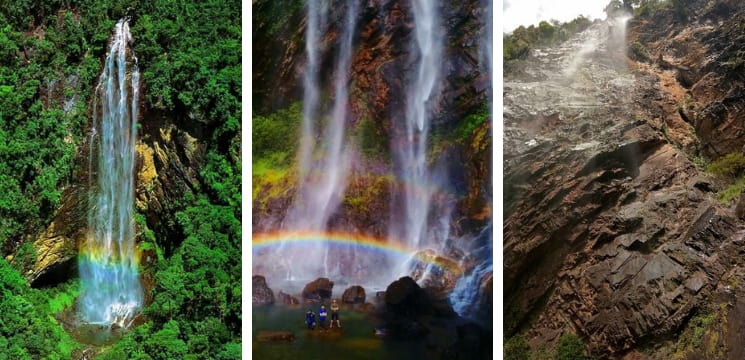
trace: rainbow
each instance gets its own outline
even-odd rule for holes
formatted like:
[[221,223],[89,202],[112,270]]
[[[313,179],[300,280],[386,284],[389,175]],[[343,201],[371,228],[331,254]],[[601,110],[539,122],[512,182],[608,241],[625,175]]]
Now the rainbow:
[[252,247],[254,251],[281,245],[305,245],[323,243],[355,247],[373,251],[380,251],[402,257],[412,257],[421,262],[434,265],[444,270],[451,271],[460,276],[462,270],[456,261],[424,251],[419,251],[404,246],[401,241],[380,239],[364,234],[353,233],[333,232],[278,231],[269,233],[255,233],[252,237]]

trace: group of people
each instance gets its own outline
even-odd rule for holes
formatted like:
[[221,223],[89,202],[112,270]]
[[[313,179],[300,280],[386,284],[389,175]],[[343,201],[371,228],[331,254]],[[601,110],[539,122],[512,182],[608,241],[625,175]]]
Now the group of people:
[[[334,324],[334,321],[336,321],[338,328],[341,328],[339,317],[339,306],[336,299],[333,299],[330,307],[331,313],[331,324],[330,328],[333,328]],[[324,305],[321,305],[318,314],[318,325],[321,330],[326,330],[326,321],[328,313]],[[305,321],[308,327],[308,329],[313,330],[316,326],[316,315],[311,308],[306,313],[306,317]]]

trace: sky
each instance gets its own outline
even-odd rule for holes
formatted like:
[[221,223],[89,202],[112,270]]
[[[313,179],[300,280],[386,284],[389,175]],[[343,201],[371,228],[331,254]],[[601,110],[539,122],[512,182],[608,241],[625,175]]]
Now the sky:
[[604,19],[605,15],[603,10],[610,0],[503,0],[503,32],[510,32],[521,25],[528,26],[532,24],[536,25],[541,21],[554,19],[564,22],[569,21],[581,15],[595,19],[595,18]]

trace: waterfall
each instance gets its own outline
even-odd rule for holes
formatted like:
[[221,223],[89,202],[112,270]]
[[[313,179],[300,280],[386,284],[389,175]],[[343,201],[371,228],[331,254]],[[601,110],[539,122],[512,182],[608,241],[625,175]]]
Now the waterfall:
[[413,84],[408,88],[406,99],[405,130],[405,138],[401,147],[393,150],[397,153],[401,175],[407,184],[404,190],[404,205],[405,217],[402,234],[393,234],[398,238],[405,239],[409,248],[418,249],[426,236],[427,223],[432,195],[431,186],[432,179],[430,176],[427,161],[427,138],[430,127],[429,104],[434,95],[435,85],[438,79],[441,56],[440,31],[437,21],[436,3],[428,0],[413,0],[413,8],[415,24],[414,31],[413,54],[419,57]]
[[[82,283],[82,293],[79,304],[83,321],[87,323],[128,327],[140,308],[143,300],[143,291],[138,275],[133,216],[135,179],[134,174],[137,110],[138,106],[139,76],[136,58],[131,50],[127,52],[127,46],[132,40],[127,20],[120,20],[116,25],[114,34],[96,92],[91,137],[91,149],[89,171],[93,171],[93,158],[97,158],[97,175],[89,177],[91,194],[86,241],[80,249],[79,269]],[[132,68],[127,71],[128,63]],[[97,154],[92,152],[97,147]]]
[[477,248],[468,252],[470,257],[482,260],[472,269],[459,278],[449,297],[449,301],[453,305],[453,309],[460,315],[464,317],[483,320],[484,314],[479,314],[479,306],[485,302],[483,298],[486,295],[482,286],[485,278],[493,274],[493,265],[492,250],[493,246],[492,231],[492,225],[488,224],[474,239],[470,239],[461,242],[477,244]]
[[[326,230],[329,218],[337,208],[346,188],[346,180],[350,162],[349,154],[345,146],[345,133],[347,118],[349,73],[351,65],[352,48],[358,10],[357,2],[348,3],[346,11],[343,31],[340,37],[339,51],[336,63],[334,86],[334,100],[329,114],[324,114],[319,105],[320,96],[318,50],[320,46],[318,35],[325,25],[325,14],[329,5],[324,2],[310,1],[308,5],[308,17],[306,35],[306,51],[308,62],[304,77],[304,106],[299,160],[300,166],[297,194],[284,227],[289,230],[322,232]],[[299,272],[305,277],[311,274],[328,276],[330,269],[335,265],[329,263],[329,244],[322,243],[309,250],[304,248],[302,253],[292,254],[284,247],[280,249],[283,265],[288,269],[287,278],[292,278]],[[318,134],[315,125],[319,118],[326,121],[321,134],[323,141],[316,143],[314,140]]]
[[299,184],[301,188],[309,169],[311,163],[314,138],[314,120],[317,115],[319,99],[320,88],[318,75],[320,70],[318,58],[319,34],[324,23],[321,15],[324,13],[326,4],[311,0],[308,2],[307,17],[307,23],[305,37],[305,49],[307,60],[303,81],[303,106],[302,129],[301,141],[299,151]]

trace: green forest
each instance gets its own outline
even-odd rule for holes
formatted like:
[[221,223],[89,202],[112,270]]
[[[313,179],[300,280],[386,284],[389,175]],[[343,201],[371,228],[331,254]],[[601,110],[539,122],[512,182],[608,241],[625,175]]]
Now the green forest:
[[[8,0],[0,8],[0,194],[0,359],[76,359],[93,355],[98,359],[240,359],[241,300],[241,158],[240,154],[241,100],[241,3],[234,1],[180,1]],[[194,172],[196,180],[187,186],[188,191],[157,200],[164,216],[156,219],[139,208],[136,217],[140,249],[156,254],[156,260],[141,264],[141,276],[151,281],[145,288],[147,300],[140,321],[116,342],[99,347],[79,342],[61,325],[60,314],[74,309],[80,281],[72,274],[60,282],[32,287],[26,275],[36,260],[38,249],[32,244],[52,220],[63,201],[64,190],[74,186],[87,162],[83,152],[90,125],[94,92],[115,22],[128,16],[142,79],[140,105],[142,109],[138,138],[148,131],[157,134],[160,124],[167,123],[192,134],[202,150],[185,171]]]

